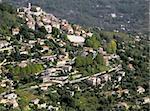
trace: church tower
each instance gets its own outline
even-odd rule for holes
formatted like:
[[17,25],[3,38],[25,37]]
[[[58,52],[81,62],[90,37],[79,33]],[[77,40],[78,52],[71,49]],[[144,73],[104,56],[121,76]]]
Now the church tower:
[[32,3],[28,3],[28,9],[30,10],[32,5],[30,4]]

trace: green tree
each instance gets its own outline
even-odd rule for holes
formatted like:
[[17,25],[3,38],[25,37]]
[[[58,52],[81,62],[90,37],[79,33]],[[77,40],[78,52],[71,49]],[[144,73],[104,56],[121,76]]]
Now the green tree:
[[92,48],[96,49],[100,47],[100,41],[98,41],[97,37],[93,35],[93,36],[87,39],[86,40],[85,42],[86,46],[92,47]]
[[106,65],[105,60],[104,61],[103,55],[99,54],[98,53],[95,59],[98,64],[102,65]]
[[14,73],[15,75],[19,75],[20,73],[20,67],[15,67]]
[[29,65],[27,67],[26,65],[26,70],[27,74],[31,74],[32,73],[31,68]]
[[56,37],[59,35],[60,35],[60,30],[58,28],[52,27],[52,34],[55,38]]
[[85,62],[84,57],[81,56],[77,56],[75,63],[77,67],[80,67],[85,65]]
[[43,26],[38,29],[38,30],[46,35],[48,33],[45,28],[44,26]]
[[116,41],[115,40],[111,40],[107,45],[107,52],[113,54],[111,53],[116,53],[117,47]]
[[92,55],[88,55],[85,59],[86,65],[89,65],[93,63]]
[[16,8],[15,8],[12,6],[6,3],[0,3],[0,10],[2,11],[6,11],[12,14],[15,14],[16,12]]

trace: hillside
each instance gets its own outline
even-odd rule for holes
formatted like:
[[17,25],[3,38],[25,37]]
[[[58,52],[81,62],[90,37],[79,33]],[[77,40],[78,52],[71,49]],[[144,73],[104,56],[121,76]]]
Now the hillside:
[[[55,15],[60,18],[64,18],[73,23],[75,23],[88,26],[98,26],[105,29],[110,30],[119,29],[117,30],[122,30],[130,32],[135,32],[133,31],[146,33],[148,29],[148,0],[4,0],[10,2],[16,5],[16,6],[20,6],[27,5],[28,2],[41,6],[43,9],[54,14]],[[112,17],[115,13],[116,17]]]
[[[74,24],[70,24],[70,22],[60,18],[55,17],[53,14],[46,13],[45,10],[37,6],[22,7],[16,8],[8,4],[0,4],[0,76],[0,111],[149,111],[150,98],[149,93],[149,50],[149,42],[146,36],[137,34],[133,35],[122,32],[118,32],[99,30],[99,28],[89,28],[91,29]],[[116,16],[113,13],[112,16]]]

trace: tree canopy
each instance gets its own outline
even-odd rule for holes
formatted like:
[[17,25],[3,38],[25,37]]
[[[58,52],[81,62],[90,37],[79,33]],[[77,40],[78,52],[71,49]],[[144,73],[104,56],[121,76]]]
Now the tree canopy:
[[101,46],[100,42],[97,38],[96,35],[92,35],[94,36],[88,38],[87,40],[86,38],[85,44],[86,46],[91,47],[95,49],[99,48]]
[[110,41],[107,45],[107,52],[113,54],[111,53],[116,53],[117,47],[116,41],[114,39]]

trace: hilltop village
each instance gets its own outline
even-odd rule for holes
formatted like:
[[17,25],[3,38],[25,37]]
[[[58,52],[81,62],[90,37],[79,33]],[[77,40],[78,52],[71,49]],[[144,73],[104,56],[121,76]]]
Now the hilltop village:
[[[1,86],[0,103],[19,111],[20,105],[21,104],[23,108],[23,111],[30,111],[32,108],[36,110],[56,111],[60,111],[64,107],[61,101],[54,100],[56,103],[46,101],[47,97],[43,96],[46,95],[52,96],[58,93],[58,92],[55,88],[60,88],[67,87],[66,91],[68,91],[70,96],[75,96],[75,92],[66,85],[71,85],[79,92],[84,90],[84,88],[82,89],[79,84],[83,82],[87,84],[89,88],[94,87],[99,87],[99,89],[103,89],[105,86],[111,82],[112,86],[110,87],[113,89],[118,89],[115,91],[106,91],[107,95],[116,95],[121,98],[122,93],[130,95],[129,89],[125,88],[126,89],[119,88],[123,78],[126,76],[126,72],[123,70],[121,57],[117,53],[118,50],[122,53],[126,52],[125,51],[125,46],[117,50],[117,42],[118,36],[114,36],[114,38],[105,38],[105,34],[102,34],[103,38],[102,38],[95,32],[90,29],[85,28],[74,24],[70,24],[67,20],[56,18],[53,14],[47,13],[40,8],[42,7],[34,6],[30,2],[27,7],[21,7],[17,9],[17,16],[21,22],[19,25],[13,25],[10,30],[12,37],[6,36],[5,39],[0,40],[1,64],[1,69],[0,71],[2,75],[0,84]],[[132,62],[135,59],[128,56],[127,61],[132,61],[128,63],[128,68],[132,71],[136,70],[135,69]],[[122,106],[129,110],[130,106],[125,102],[120,101],[115,105],[118,107]],[[137,88],[137,93],[142,94],[147,90],[139,85]],[[144,97],[140,103],[141,104],[146,104],[150,102],[150,100],[148,97]],[[133,40],[136,42],[140,42],[141,38],[138,36]],[[47,94],[50,89],[54,89],[56,90],[51,91],[51,95]],[[30,90],[34,94],[30,94]]]

